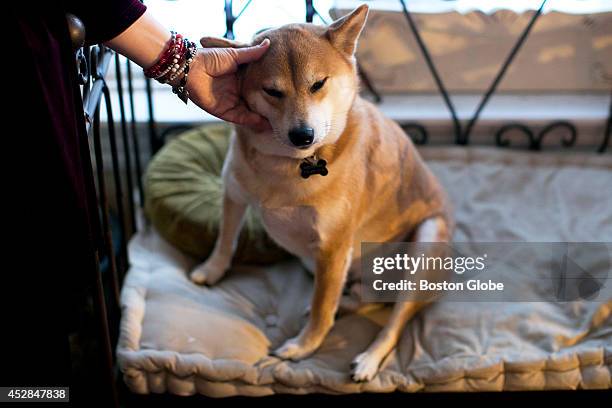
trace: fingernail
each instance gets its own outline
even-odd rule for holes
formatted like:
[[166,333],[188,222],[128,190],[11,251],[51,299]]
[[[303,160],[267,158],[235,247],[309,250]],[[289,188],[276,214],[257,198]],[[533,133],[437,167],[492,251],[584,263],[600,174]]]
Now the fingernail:
[[268,45],[269,45],[270,41],[268,38],[265,38],[259,45],[259,47],[264,47]]

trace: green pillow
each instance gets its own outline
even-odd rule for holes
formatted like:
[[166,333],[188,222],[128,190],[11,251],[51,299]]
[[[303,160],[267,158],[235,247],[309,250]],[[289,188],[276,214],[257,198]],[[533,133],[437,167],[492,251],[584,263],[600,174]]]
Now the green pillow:
[[[162,236],[174,246],[192,256],[202,259],[208,257],[213,248],[219,228],[222,198],[222,187],[221,172],[224,159],[228,149],[231,127],[223,124],[202,126],[182,133],[163,147],[151,161],[146,172],[144,181],[145,195],[145,213]],[[235,262],[261,264],[271,263],[290,257],[287,253],[273,243],[266,234],[261,221],[255,213],[248,208],[234,258]]]

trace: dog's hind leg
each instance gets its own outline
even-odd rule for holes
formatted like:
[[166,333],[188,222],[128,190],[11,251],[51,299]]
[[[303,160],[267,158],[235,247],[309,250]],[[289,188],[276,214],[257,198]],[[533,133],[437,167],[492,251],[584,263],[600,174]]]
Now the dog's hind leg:
[[[396,345],[407,322],[421,309],[429,302],[404,302],[398,301],[394,306],[389,320],[373,342],[366,351],[358,355],[351,364],[351,373],[353,381],[370,381],[376,374],[382,361]],[[425,220],[418,228],[415,235],[415,241],[420,242],[448,242],[450,239],[450,229],[446,221],[443,217],[438,216]]]
[[222,214],[219,234],[216,241],[215,246],[209,258],[202,264],[193,269],[190,275],[190,279],[197,284],[203,284],[212,285],[222,278],[229,267],[243,220],[247,205],[236,201],[226,192],[223,198]]
[[376,374],[382,361],[395,346],[407,321],[411,319],[418,311],[427,304],[423,302],[407,302],[401,303],[397,302],[394,307],[389,322],[377,336],[374,342],[369,346],[367,350],[356,357],[351,364],[351,369],[352,379],[357,382],[366,381],[370,381]]
[[358,313],[368,313],[376,309],[384,307],[385,303],[369,303],[361,301],[362,295],[362,290],[363,284],[358,281],[347,283],[345,291],[340,300],[337,312],[337,318],[346,315]]
[[[384,303],[368,303],[362,302],[360,298],[361,294],[360,292],[362,284],[358,282],[354,282],[351,286],[348,293],[343,294],[340,300],[336,314],[337,318],[347,315],[359,313],[368,313],[372,311],[385,306]],[[311,305],[309,304],[304,310],[303,315],[308,316],[311,311]]]

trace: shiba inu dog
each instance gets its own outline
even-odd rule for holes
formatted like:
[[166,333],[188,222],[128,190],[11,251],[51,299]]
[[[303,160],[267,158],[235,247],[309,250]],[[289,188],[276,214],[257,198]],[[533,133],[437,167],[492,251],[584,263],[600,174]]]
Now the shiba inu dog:
[[[452,221],[445,194],[435,178],[425,165],[410,140],[396,123],[384,117],[376,107],[359,97],[357,75],[354,55],[358,38],[366,21],[368,8],[364,5],[326,27],[309,24],[293,24],[262,32],[252,40],[255,44],[268,37],[272,44],[263,58],[242,68],[240,74],[243,97],[250,108],[268,119],[273,130],[258,132],[237,126],[223,169],[224,194],[220,232],[211,257],[192,271],[190,277],[195,283],[212,285],[223,277],[229,266],[245,209],[251,205],[259,211],[267,232],[278,244],[301,259],[305,266],[314,273],[314,290],[307,324],[296,337],[289,339],[273,353],[284,359],[303,359],[316,351],[333,325],[347,279],[359,271],[361,242],[379,242],[413,240],[424,242],[447,242],[450,238]],[[394,348],[407,322],[426,302],[399,302],[394,305],[389,321],[369,348],[355,358],[351,366],[354,381],[369,381],[375,376],[383,359]],[[202,38],[203,47],[241,47],[246,45],[223,39]]]

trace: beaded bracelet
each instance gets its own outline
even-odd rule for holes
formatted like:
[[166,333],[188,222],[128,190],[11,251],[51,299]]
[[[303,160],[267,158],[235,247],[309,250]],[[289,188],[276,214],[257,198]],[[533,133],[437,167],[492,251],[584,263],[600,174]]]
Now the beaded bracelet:
[[151,67],[144,70],[144,73],[147,77],[152,78],[163,84],[175,82],[180,77],[179,85],[173,86],[173,92],[182,100],[187,103],[189,95],[186,89],[186,84],[190,65],[194,58],[197,50],[196,44],[183,37],[182,35],[172,31],[170,40],[156,63]]
[[[186,64],[188,57],[188,52],[183,52],[181,55],[180,62],[174,65],[168,74],[169,76],[165,82],[172,82],[180,76],[186,66]],[[190,43],[189,40],[185,39],[183,49],[188,51]]]
[[181,69],[181,73],[183,76],[180,81],[178,86],[174,86],[172,90],[186,105],[189,97],[189,93],[186,87],[190,66],[196,54],[197,48],[196,44],[190,41],[187,46],[187,51],[184,56],[186,56],[184,65]]
[[[155,71],[151,77],[155,79],[161,83],[167,83],[166,77],[171,73],[176,71],[180,66],[179,62],[182,57],[184,53],[183,42],[180,42],[174,49],[174,55],[172,55],[172,61],[164,61],[163,64],[160,64],[160,68]],[[164,71],[159,72],[162,68]]]
[[171,33],[171,38],[168,42],[166,47],[157,62],[151,67],[144,70],[145,75],[150,78],[159,78],[164,70],[170,66],[169,62],[172,60],[176,65],[177,60],[181,54],[181,48],[183,44],[183,36],[173,31]]

